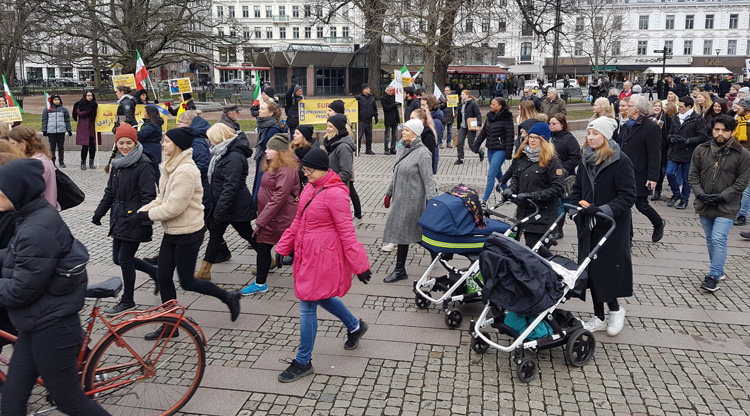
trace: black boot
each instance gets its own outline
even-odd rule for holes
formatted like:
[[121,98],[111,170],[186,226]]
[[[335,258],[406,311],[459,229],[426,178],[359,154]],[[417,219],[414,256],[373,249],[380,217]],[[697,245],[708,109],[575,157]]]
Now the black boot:
[[90,159],[89,164],[89,168],[91,169],[95,169],[94,159]]
[[81,163],[81,170],[85,170],[87,169],[86,164],[84,159]]
[[398,244],[397,259],[395,270],[383,279],[385,283],[391,283],[406,279],[408,278],[405,268],[406,258],[408,251],[408,245],[404,245]]

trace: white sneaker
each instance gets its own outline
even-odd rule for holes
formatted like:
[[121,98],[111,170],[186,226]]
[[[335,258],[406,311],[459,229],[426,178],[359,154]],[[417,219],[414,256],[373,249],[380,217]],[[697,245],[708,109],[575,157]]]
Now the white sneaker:
[[610,311],[608,319],[607,332],[608,336],[616,336],[623,329],[625,316],[625,310],[621,305],[619,310],[614,312]]
[[361,225],[363,221],[362,218],[358,218],[354,217],[353,221],[353,225],[356,227]]
[[380,249],[385,252],[390,252],[394,251],[397,247],[396,244],[391,243],[387,243]]
[[583,328],[593,333],[593,332],[600,331],[604,330],[608,328],[607,321],[605,320],[601,320],[595,316],[588,321],[583,323]]

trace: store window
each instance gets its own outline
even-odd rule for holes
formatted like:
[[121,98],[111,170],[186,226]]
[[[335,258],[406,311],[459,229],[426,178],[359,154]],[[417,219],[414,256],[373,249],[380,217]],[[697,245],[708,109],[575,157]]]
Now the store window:
[[345,91],[345,68],[316,68],[316,83],[315,94],[321,96],[327,95],[334,96],[344,95]]
[[[71,67],[62,67],[61,70],[61,77],[64,78],[73,78],[73,68]],[[736,40],[735,42],[735,47],[736,45]]]
[[43,79],[43,68],[37,67],[27,67],[27,80],[38,80]]
[[303,91],[303,95],[306,95],[307,91],[307,67],[297,67],[292,69],[292,75],[293,79],[296,84],[301,86]]
[[278,95],[282,95],[286,93],[287,89],[289,88],[287,82],[287,68],[281,67],[282,68],[274,68],[274,77],[275,75],[274,83],[274,87]]

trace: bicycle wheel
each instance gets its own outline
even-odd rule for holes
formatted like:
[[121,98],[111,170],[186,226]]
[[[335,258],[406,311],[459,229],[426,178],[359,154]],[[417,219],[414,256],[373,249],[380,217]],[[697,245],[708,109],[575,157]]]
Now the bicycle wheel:
[[[178,327],[179,335],[170,335],[178,318],[162,316],[148,321],[130,323],[116,332],[127,344],[147,365],[141,364],[123,343],[119,343],[114,334],[109,334],[99,347],[92,352],[85,370],[84,381],[85,391],[90,394],[109,412],[114,416],[137,415],[149,416],[172,415],[182,408],[191,398],[199,386],[205,370],[205,350],[203,342],[198,333],[189,322],[181,321]],[[157,341],[146,341],[143,336],[162,327],[166,325],[161,338]],[[106,389],[95,394],[90,392],[100,389]]]

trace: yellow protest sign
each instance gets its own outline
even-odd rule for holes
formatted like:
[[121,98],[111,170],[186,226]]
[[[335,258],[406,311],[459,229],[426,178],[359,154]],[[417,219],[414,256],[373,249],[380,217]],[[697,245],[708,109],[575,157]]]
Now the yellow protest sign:
[[125,86],[129,87],[133,90],[137,89],[136,85],[135,80],[134,74],[124,74],[122,75],[116,75],[112,77],[113,84],[115,89],[119,86]]
[[0,108],[0,122],[11,123],[19,121],[22,121],[22,118],[19,107],[14,106],[12,107],[8,107]]
[[173,79],[169,80],[170,90],[170,94],[173,95],[187,93],[191,93],[192,91],[191,83],[190,78],[179,78],[177,79]]
[[[118,104],[99,104],[97,110],[97,115],[95,121],[95,128],[97,132],[112,132],[115,123]],[[136,105],[135,113],[135,117],[139,124],[138,128],[139,130],[143,123],[143,119],[146,115],[145,109],[147,105]],[[169,113],[165,106],[160,104],[154,106],[156,106],[164,123],[161,128],[165,133],[167,130],[167,116]]]
[[459,97],[457,94],[447,95],[447,107],[457,107],[459,99]]
[[[300,124],[324,124],[328,121],[327,110],[330,103],[340,98],[332,98],[328,99],[305,99],[300,101],[298,106],[299,110],[299,120]],[[358,122],[358,103],[356,99],[351,98],[341,99],[345,105],[345,114],[350,122]]]

